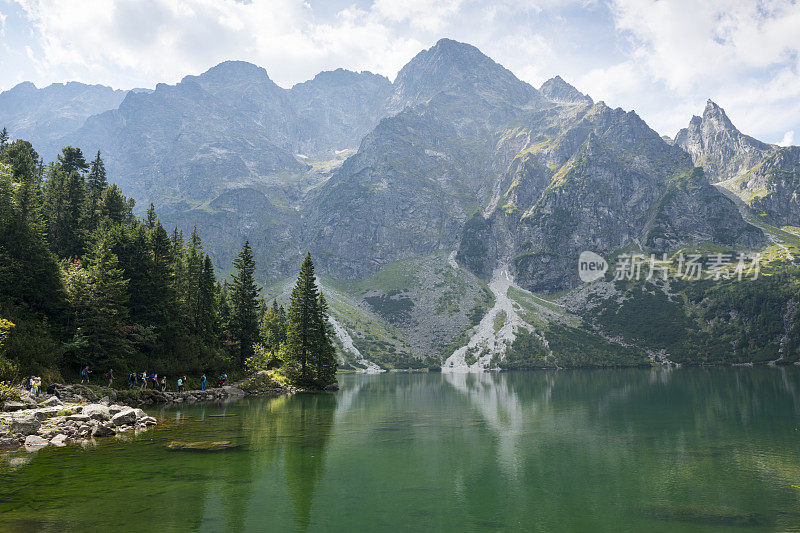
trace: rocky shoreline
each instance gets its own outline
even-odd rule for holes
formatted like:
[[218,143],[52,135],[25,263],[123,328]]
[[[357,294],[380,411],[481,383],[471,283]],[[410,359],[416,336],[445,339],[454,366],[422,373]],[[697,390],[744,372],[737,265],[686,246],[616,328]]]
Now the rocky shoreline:
[[26,391],[22,392],[18,401],[9,401],[4,403],[0,412],[0,450],[24,446],[26,450],[33,451],[49,445],[63,446],[71,442],[79,442],[98,437],[112,436],[123,432],[145,430],[157,424],[157,420],[135,406],[180,403],[197,403],[236,399],[251,395],[278,395],[291,394],[300,390],[290,386],[280,384],[270,379],[266,372],[259,372],[243,380],[227,386],[177,392],[138,388],[122,390],[81,385],[64,385],[59,387],[60,399],[50,395],[40,402]]
[[4,406],[7,412],[0,413],[0,449],[24,446],[26,450],[33,451],[49,445],[63,446],[70,442],[76,442],[93,438],[111,436],[131,430],[143,430],[157,424],[156,419],[146,414],[143,410],[123,405],[104,403],[91,403],[87,404],[64,402],[53,396],[44,401],[41,405],[32,408],[24,402],[7,402]]

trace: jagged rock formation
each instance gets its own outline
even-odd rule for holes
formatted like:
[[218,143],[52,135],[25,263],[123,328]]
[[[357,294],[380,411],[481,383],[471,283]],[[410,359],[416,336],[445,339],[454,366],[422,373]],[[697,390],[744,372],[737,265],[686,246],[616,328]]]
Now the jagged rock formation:
[[[534,123],[525,133],[530,139],[511,164],[505,182],[508,188],[502,199],[503,205],[488,216],[476,215],[466,226],[459,248],[459,258],[483,278],[499,264],[510,263],[520,286],[537,291],[555,291],[578,284],[576,267],[578,255],[585,249],[606,255],[629,246],[653,252],[669,252],[687,245],[710,242],[731,246],[757,246],[764,237],[742,220],[733,203],[723,197],[707,183],[681,150],[666,143],[634,113],[611,109],[601,102],[591,105],[587,102],[577,112],[564,110],[542,122]],[[560,127],[554,130],[546,127],[559,120]]]
[[800,225],[800,147],[780,147],[764,143],[740,132],[732,123],[723,109],[709,99],[702,117],[693,116],[688,127],[678,131],[674,143],[689,153],[694,163],[703,168],[711,182],[718,183],[733,192],[752,208],[767,215],[770,222],[777,225]]
[[556,76],[548,80],[541,86],[539,90],[541,94],[545,96],[548,100],[562,104],[593,104],[592,98],[580,92],[573,86],[565,81],[560,76]]

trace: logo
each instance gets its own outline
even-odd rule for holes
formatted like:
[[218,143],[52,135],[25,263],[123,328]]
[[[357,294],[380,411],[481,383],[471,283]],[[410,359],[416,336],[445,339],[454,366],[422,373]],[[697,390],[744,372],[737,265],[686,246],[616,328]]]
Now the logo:
[[584,251],[579,255],[578,268],[578,273],[581,280],[587,283],[595,281],[602,278],[608,269],[608,264],[602,256],[590,251]]

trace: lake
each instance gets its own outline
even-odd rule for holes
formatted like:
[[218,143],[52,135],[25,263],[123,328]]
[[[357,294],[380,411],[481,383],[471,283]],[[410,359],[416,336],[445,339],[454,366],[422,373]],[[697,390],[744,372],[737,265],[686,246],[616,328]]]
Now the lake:
[[[149,409],[161,422],[154,431],[64,448],[46,448],[33,454],[17,452],[0,457],[0,531],[395,531],[577,530],[584,531],[800,531],[800,368],[635,369],[471,374],[424,374],[340,375],[341,392],[276,398],[249,398],[238,402]],[[219,451],[174,450],[167,446],[173,442],[230,441],[232,448]]]

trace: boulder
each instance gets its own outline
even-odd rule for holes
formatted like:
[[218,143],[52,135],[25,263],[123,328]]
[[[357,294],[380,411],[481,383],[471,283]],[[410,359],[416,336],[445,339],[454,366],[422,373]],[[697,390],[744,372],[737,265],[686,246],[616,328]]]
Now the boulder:
[[55,396],[53,396],[42,402],[42,405],[50,407],[57,406],[62,406],[63,404],[64,403]]
[[16,401],[8,401],[3,404],[3,411],[11,412],[20,410],[26,408],[26,404],[22,402]]
[[158,424],[156,419],[152,417],[146,416],[139,421],[145,425],[154,425]]
[[88,416],[93,419],[98,420],[109,420],[111,417],[108,406],[97,403],[99,404],[90,404],[84,407],[82,411],[83,414]]
[[148,416],[142,409],[136,408],[135,407],[134,411],[136,414],[137,419],[139,419],[144,418]]
[[63,434],[58,434],[50,440],[50,444],[57,446],[65,446],[66,442],[68,439],[67,435]]
[[41,422],[34,415],[30,414],[23,417],[18,417],[12,418],[8,426],[9,429],[12,433],[24,436],[35,434],[41,426]]
[[0,436],[0,449],[12,447],[16,447],[19,443],[17,439],[12,437],[4,436]]
[[27,449],[36,449],[50,445],[49,441],[37,435],[28,435],[25,440],[24,444]]
[[97,437],[112,436],[116,434],[116,432],[110,425],[106,424],[98,423],[93,428],[91,433],[93,437]]
[[109,406],[109,412],[112,417],[116,414],[125,410],[129,408],[128,407],[116,404],[114,404]]
[[111,419],[111,423],[115,426],[121,426],[126,425],[135,424],[137,417],[135,410],[129,408],[114,415]]
[[90,420],[90,416],[89,416],[85,414],[75,414],[67,416],[67,420],[78,423],[83,422],[87,422]]

